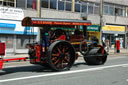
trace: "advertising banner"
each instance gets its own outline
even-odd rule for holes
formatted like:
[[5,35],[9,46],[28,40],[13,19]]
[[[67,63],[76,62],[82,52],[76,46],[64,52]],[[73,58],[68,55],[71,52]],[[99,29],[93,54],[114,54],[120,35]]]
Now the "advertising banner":
[[18,20],[22,20],[24,17],[24,13],[22,9],[16,8],[4,7],[0,7],[0,17],[1,19],[5,19]]

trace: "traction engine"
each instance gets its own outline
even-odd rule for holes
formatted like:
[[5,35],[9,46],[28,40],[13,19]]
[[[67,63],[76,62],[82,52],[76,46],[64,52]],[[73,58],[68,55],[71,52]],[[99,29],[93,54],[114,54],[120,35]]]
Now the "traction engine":
[[38,42],[30,43],[25,46],[29,49],[28,55],[29,53],[30,63],[33,64],[39,64],[48,68],[50,68],[56,71],[69,70],[73,65],[76,59],[80,56],[79,54],[81,54],[81,57],[82,55],[84,59],[87,64],[98,65],[104,64],[106,62],[108,53],[104,50],[104,46],[100,45],[98,40],[96,37],[90,41],[88,41],[87,32],[87,26],[91,26],[91,22],[86,20],[76,20],[58,19],[42,18],[26,17],[22,20],[22,26],[33,27],[39,27],[39,33],[40,38]]

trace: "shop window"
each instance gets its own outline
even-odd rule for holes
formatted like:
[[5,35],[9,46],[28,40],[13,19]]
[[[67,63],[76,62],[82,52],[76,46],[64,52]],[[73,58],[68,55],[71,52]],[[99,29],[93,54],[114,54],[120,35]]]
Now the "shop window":
[[27,0],[27,8],[37,9],[36,8],[37,1],[35,0]]
[[80,12],[80,4],[76,3],[75,4],[75,12]]
[[58,10],[64,10],[64,2],[62,1],[58,1]]
[[50,8],[52,9],[56,9],[57,4],[57,0],[50,0]]
[[48,8],[49,6],[49,0],[41,0],[41,7],[44,8]]
[[87,13],[87,4],[82,4],[82,12]]
[[71,11],[72,4],[70,3],[72,2],[66,2],[66,11]]
[[14,41],[13,35],[0,35],[1,36],[0,39],[3,43],[4,41],[6,45],[6,48],[13,48],[13,39]]
[[25,49],[26,44],[31,43],[33,43],[33,36],[35,41],[36,37],[37,36],[27,35],[17,35],[16,44],[16,48],[19,49]]
[[0,5],[2,5],[2,1],[0,1]]

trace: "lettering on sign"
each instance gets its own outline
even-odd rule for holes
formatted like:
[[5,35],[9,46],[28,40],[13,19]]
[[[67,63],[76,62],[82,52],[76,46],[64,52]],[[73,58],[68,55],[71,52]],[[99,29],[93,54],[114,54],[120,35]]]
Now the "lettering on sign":
[[4,7],[0,7],[0,18],[3,19],[7,19],[18,20],[22,20],[24,17],[24,13],[22,9],[16,8]]

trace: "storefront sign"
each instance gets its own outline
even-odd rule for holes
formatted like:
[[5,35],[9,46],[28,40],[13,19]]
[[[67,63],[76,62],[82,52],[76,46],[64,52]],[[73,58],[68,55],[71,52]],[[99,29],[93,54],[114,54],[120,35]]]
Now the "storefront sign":
[[108,26],[104,26],[103,29],[105,31],[118,31],[125,32],[125,26],[112,26],[106,25]]
[[1,19],[5,19],[18,20],[22,20],[24,17],[24,13],[22,9],[16,8],[4,7],[0,7],[0,17]]
[[92,26],[87,26],[87,31],[95,31],[99,32],[100,31],[100,27],[97,25],[90,25]]
[[0,23],[0,27],[5,28],[16,28],[16,24],[4,23]]

